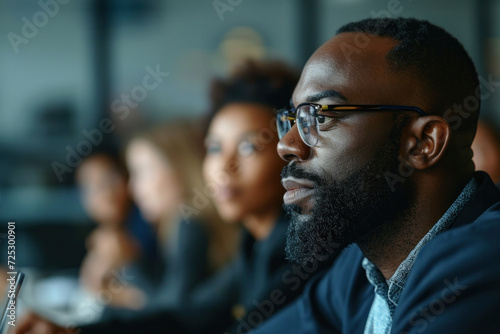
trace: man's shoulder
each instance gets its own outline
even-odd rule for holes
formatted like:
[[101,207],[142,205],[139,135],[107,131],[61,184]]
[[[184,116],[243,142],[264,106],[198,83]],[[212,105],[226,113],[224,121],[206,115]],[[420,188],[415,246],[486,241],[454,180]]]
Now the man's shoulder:
[[[500,266],[496,265],[500,262],[500,202],[497,202],[472,221],[467,224],[444,231],[428,243],[419,254],[415,262],[411,275],[418,280],[425,278],[428,283],[434,278],[438,279],[446,279],[453,275],[459,276],[463,279],[482,279],[497,275],[500,280]],[[478,270],[482,275],[478,275],[473,270]],[[408,283],[415,281],[409,279]]]
[[500,195],[493,184],[488,178],[480,188],[476,196],[470,202],[457,219],[457,220],[448,230],[444,231],[435,237],[422,249],[417,258],[412,272],[422,268],[428,276],[431,272],[425,267],[433,263],[440,263],[439,267],[433,264],[432,268],[436,270],[450,270],[454,272],[467,268],[467,263],[462,263],[457,267],[458,262],[475,259],[475,263],[483,263],[492,259],[489,257],[500,257],[500,212]]
[[436,257],[436,252],[451,252],[454,257],[471,256],[478,256],[486,249],[491,251],[500,252],[500,219],[500,202],[497,202],[484,212],[476,219],[468,223],[448,230],[443,232],[434,238],[420,253],[418,257]]
[[494,313],[500,308],[500,265],[500,203],[496,203],[474,220],[468,223],[441,233],[426,245],[418,255],[406,284],[394,317],[394,327],[400,332],[420,332],[432,329],[431,333],[450,332],[462,333],[475,332],[488,332],[500,328],[500,321]]

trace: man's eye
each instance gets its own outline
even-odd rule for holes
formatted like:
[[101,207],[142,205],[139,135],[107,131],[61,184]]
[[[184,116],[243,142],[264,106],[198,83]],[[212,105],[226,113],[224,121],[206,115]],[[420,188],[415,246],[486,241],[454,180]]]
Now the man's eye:
[[336,122],[340,119],[346,115],[343,113],[329,112],[325,114],[317,114],[317,118],[318,124],[326,125],[335,123]]
[[324,115],[319,115],[319,113],[317,119],[319,124],[327,124],[335,120],[337,118],[333,117],[329,117]]

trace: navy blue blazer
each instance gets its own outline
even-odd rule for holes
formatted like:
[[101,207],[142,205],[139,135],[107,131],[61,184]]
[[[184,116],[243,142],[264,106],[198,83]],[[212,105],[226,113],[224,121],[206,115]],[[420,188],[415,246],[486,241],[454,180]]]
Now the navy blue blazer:
[[[474,175],[478,183],[479,189],[476,195],[466,206],[449,229],[443,232],[430,241],[419,254],[409,276],[394,315],[391,333],[500,333],[500,193],[487,174],[480,172]],[[341,333],[354,334],[363,332],[374,297],[374,288],[368,281],[361,263],[364,257],[357,245],[351,245],[338,257],[335,263],[324,276],[309,283],[301,297],[252,333]]]

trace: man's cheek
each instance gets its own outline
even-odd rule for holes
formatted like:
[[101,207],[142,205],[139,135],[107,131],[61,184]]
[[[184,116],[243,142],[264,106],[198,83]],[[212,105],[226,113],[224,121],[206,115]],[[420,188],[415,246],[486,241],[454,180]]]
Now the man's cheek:
[[356,159],[351,159],[346,156],[330,155],[320,162],[313,172],[321,178],[323,182],[334,181],[340,181],[351,175],[353,171],[360,169],[356,164]]

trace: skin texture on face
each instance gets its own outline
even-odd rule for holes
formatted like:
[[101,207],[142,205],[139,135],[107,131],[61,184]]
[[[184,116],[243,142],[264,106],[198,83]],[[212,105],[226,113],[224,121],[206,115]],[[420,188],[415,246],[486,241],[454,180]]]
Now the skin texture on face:
[[[343,247],[355,241],[360,241],[367,234],[381,226],[397,219],[400,211],[410,209],[415,193],[410,180],[404,188],[399,186],[393,190],[388,186],[386,177],[387,173],[397,173],[399,161],[395,158],[398,154],[401,129],[397,126],[387,140],[376,152],[373,159],[359,170],[354,171],[345,179],[338,181],[326,176],[320,177],[317,173],[309,172],[296,165],[289,165],[283,170],[282,175],[284,179],[295,178],[301,180],[307,180],[312,182],[312,190],[307,191],[313,202],[311,207],[290,204],[285,207],[292,218],[287,237],[287,245],[286,250],[289,258],[304,265],[311,261],[318,260],[324,261],[331,257],[336,256]],[[379,243],[387,242],[384,235],[378,238]]]
[[[385,177],[386,172],[397,174],[400,139],[405,126],[395,127],[394,112],[342,112],[332,118],[328,125],[321,127],[318,144],[311,148],[303,143],[295,126],[283,137],[278,146],[279,155],[290,163],[283,173],[283,184],[288,191],[285,195],[285,203],[292,216],[287,248],[288,256],[301,264],[315,259],[316,243],[324,243],[331,239],[342,247],[363,237],[368,233],[382,224],[396,219],[400,211],[409,209],[414,192],[410,179],[393,193]],[[411,105],[426,108],[411,92],[421,89],[405,75],[391,72],[386,68],[385,55],[396,43],[392,39],[370,36],[371,42],[358,53],[346,53],[344,45],[354,45],[355,33],[343,33],[330,40],[314,54],[306,65],[293,97],[294,106],[307,101],[324,104],[388,104]],[[408,114],[409,121],[419,116]]]
[[91,217],[98,223],[108,225],[118,226],[124,221],[130,201],[128,195],[125,176],[121,173],[111,160],[105,156],[101,155],[96,155],[85,160],[78,170],[77,177],[78,182],[81,189],[83,203],[85,208]]
[[129,186],[134,200],[142,213],[148,221],[155,224],[165,217],[171,214],[176,210],[182,198],[183,191],[175,172],[158,150],[146,141],[138,139],[130,143],[127,149],[126,156],[126,160],[130,173],[130,177]]
[[206,182],[218,188],[214,200],[218,210],[223,219],[229,222],[241,222],[253,217],[264,217],[277,214],[280,209],[284,190],[281,186],[279,176],[284,163],[276,153],[277,135],[273,127],[275,120],[270,108],[261,105],[248,103],[234,103],[226,106],[217,113],[211,123],[206,140],[207,153],[204,163],[203,169]]
[[[342,49],[343,45],[354,45],[355,33],[345,33],[337,36],[320,48],[311,58],[305,67],[300,81],[294,93],[293,100],[295,106],[304,102],[314,102],[324,104],[384,104],[419,105],[412,97],[411,90],[415,85],[402,75],[395,75],[387,70],[384,55],[396,44],[392,39],[370,36],[372,42],[359,53],[346,54]],[[287,134],[279,144],[278,149],[282,157],[322,176],[330,177],[337,182],[347,178],[354,170],[359,170],[374,158],[375,152],[387,139],[394,125],[392,112],[344,112],[327,127],[320,131],[319,143],[312,149],[303,143],[295,127]],[[326,94],[332,90],[341,94],[346,99],[335,96],[321,98],[322,94]]]

